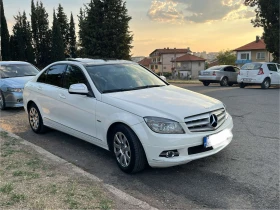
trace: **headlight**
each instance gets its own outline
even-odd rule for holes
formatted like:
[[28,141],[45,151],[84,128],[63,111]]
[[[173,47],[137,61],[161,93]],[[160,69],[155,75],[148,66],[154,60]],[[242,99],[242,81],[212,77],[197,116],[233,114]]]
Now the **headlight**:
[[157,133],[166,134],[184,134],[185,132],[182,127],[178,122],[168,119],[156,117],[144,117],[144,119],[149,128],[153,131]]
[[12,92],[23,92],[23,88],[7,88],[7,91]]

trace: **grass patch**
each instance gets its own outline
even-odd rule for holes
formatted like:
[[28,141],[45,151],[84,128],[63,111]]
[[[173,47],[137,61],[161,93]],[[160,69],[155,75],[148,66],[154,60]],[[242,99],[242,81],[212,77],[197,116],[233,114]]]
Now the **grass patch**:
[[13,187],[11,183],[8,183],[6,184],[0,188],[0,192],[2,193],[9,194],[13,189]]
[[17,176],[29,178],[33,179],[38,178],[39,178],[39,174],[33,172],[23,171],[18,170],[20,171],[15,171],[13,172],[13,176],[14,176],[18,177]]

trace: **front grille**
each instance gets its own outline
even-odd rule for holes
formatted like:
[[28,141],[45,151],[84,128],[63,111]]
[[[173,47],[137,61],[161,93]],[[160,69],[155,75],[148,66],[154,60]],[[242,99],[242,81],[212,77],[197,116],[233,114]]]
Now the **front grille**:
[[200,146],[189,147],[188,150],[188,155],[190,155],[206,152],[214,149],[212,148],[214,147],[210,147],[206,148],[202,145],[198,145]]
[[[216,130],[218,128],[224,123],[226,115],[226,112],[224,108],[202,114],[189,117],[185,118],[185,122],[188,128],[191,132],[200,132]],[[213,127],[210,123],[210,116],[212,115],[216,115],[217,117],[217,123],[216,127]]]

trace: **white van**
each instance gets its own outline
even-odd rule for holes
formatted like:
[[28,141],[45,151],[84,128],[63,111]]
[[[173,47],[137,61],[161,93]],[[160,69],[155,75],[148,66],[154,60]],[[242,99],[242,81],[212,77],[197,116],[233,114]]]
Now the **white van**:
[[266,62],[254,62],[250,63],[247,63],[242,66],[237,79],[238,84],[239,82],[240,88],[244,88],[245,86],[252,85],[261,85],[262,88],[265,89],[269,88],[272,85],[280,85],[280,65],[276,63]]

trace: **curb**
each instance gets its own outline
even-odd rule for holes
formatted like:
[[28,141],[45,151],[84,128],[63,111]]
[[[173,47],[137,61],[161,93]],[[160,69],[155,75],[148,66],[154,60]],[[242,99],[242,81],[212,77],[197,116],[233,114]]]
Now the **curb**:
[[82,176],[84,176],[94,181],[98,182],[103,183],[104,188],[121,200],[131,205],[136,206],[141,209],[150,210],[158,210],[158,209],[151,206],[147,203],[136,198],[120,190],[109,184],[105,184],[102,179],[99,178],[94,175],[91,174],[78,167],[67,161],[51,153],[36,145],[31,143],[12,133],[5,130],[0,127],[0,133],[1,131],[5,132],[11,137],[21,140],[19,143],[30,147],[37,152],[47,158],[51,160],[60,164],[66,164],[76,173]]

